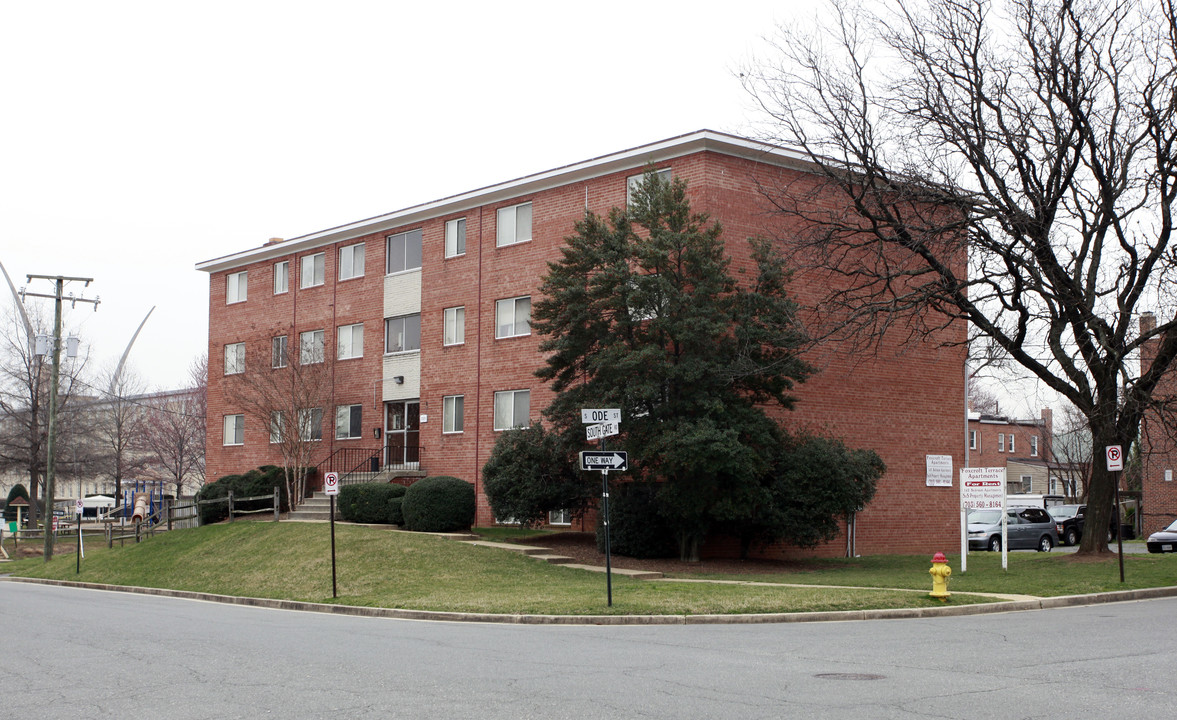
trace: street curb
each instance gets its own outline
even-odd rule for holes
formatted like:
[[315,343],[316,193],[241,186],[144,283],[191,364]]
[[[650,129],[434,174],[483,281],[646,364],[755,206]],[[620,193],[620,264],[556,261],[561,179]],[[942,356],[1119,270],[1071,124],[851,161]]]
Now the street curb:
[[5,576],[0,581],[25,583],[158,596],[253,607],[364,617],[430,621],[541,625],[677,625],[790,623],[935,618],[1017,612],[1177,597],[1177,586],[1131,590],[992,603],[919,608],[729,615],[719,614],[697,615],[612,615],[587,616],[477,613],[450,612],[381,608],[231,596],[178,590]]

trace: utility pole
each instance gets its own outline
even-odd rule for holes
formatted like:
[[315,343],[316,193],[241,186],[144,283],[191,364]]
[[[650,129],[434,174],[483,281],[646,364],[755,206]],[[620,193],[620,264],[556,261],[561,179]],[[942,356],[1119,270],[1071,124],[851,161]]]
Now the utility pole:
[[[27,278],[29,282],[38,279],[51,280],[54,284],[55,290],[53,295],[21,291],[22,300],[26,296],[49,298],[55,300],[55,311],[54,330],[51,340],[52,346],[52,357],[49,404],[49,417],[46,466],[46,481],[44,499],[48,522],[43,522],[44,542],[44,559],[46,563],[52,558],[54,537],[53,531],[55,480],[55,456],[58,390],[60,367],[60,344],[62,325],[62,307],[64,284],[71,281],[83,282],[87,288],[93,278],[39,275],[28,274]],[[74,308],[77,302],[92,303],[96,312],[99,299],[74,298],[72,294],[68,298]]]

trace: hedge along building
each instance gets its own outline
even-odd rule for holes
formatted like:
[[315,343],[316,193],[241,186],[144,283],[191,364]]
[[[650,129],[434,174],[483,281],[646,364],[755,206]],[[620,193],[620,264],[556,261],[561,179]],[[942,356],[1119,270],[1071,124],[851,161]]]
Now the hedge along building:
[[[250,415],[242,400],[244,387],[260,375],[288,373],[279,351],[298,353],[319,368],[317,400],[299,407],[299,430],[318,439],[312,463],[344,473],[370,456],[391,476],[452,475],[475,484],[479,526],[495,519],[482,490],[480,471],[502,429],[536,420],[553,394],[533,373],[543,362],[528,317],[543,276],[586,209],[602,215],[626,202],[629,185],[651,166],[686,181],[692,208],[721,222],[734,273],[753,270],[748,237],[789,238],[759,188],[801,185],[811,177],[803,155],[714,131],[699,131],[289,240],[273,240],[260,247],[197,264],[210,275],[207,477],[211,479],[281,459],[266,422]],[[958,491],[954,474],[965,458],[964,324],[954,323],[933,337],[902,345],[890,339],[866,354],[834,342],[819,345],[804,355],[820,371],[797,389],[798,409],[781,415],[785,423],[799,423],[879,453],[889,468],[872,503],[853,520],[854,552],[929,552],[959,545]],[[816,305],[827,281],[799,272],[790,283],[790,295],[804,308]],[[927,456],[952,457],[951,486],[933,486],[928,482]],[[849,531],[822,551],[835,556],[847,552]],[[818,193],[811,201],[837,207],[838,197]]]

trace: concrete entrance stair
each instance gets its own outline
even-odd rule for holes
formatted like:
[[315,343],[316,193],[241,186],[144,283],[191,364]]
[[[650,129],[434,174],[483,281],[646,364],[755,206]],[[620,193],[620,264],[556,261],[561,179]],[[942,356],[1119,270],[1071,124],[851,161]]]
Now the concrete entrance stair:
[[[323,493],[315,493],[306,498],[297,508],[290,512],[287,519],[291,521],[320,521],[325,522],[330,520],[330,498]],[[337,511],[336,519],[339,519]]]

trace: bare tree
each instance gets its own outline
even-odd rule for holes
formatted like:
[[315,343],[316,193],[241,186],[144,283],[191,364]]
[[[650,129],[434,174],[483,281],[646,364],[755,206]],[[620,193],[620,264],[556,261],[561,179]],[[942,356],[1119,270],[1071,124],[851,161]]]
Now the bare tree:
[[145,408],[141,400],[144,389],[144,381],[131,369],[124,364],[117,369],[109,369],[100,376],[97,383],[102,393],[97,401],[91,403],[87,414],[95,451],[94,468],[99,474],[113,481],[115,498],[121,498],[123,480],[141,473],[148,463],[148,459],[138,447],[148,426]]
[[[900,331],[915,339],[960,320],[1074,405],[1088,422],[1092,446],[1127,445],[1177,353],[1177,257],[1171,240],[1177,183],[1177,19],[1173,0],[896,0],[877,12],[839,5],[822,36],[785,27],[776,46],[782,61],[746,72],[744,80],[772,119],[771,139],[800,148],[820,180],[766,189],[799,238],[795,263],[831,278],[821,304],[827,337],[839,334],[866,342]],[[1104,526],[1113,512],[1113,475],[1097,462],[1088,484],[1089,525]],[[1084,534],[1080,553],[1107,552],[1103,533]],[[1138,316],[1155,303],[1162,316],[1154,326],[1141,331]],[[1150,343],[1149,360],[1134,377],[1137,353]],[[814,193],[837,202],[811,203]]]
[[1066,403],[1061,410],[1061,420],[1052,440],[1051,451],[1048,455],[1048,469],[1050,473],[1064,482],[1065,494],[1068,498],[1081,502],[1086,502],[1088,498],[1088,490],[1093,464],[1093,459],[1090,429],[1086,418],[1072,405]]
[[204,482],[207,393],[207,357],[203,355],[193,362],[189,372],[190,387],[180,391],[155,393],[145,399],[145,422],[142,429],[140,445],[152,464],[172,487],[177,498],[183,496],[186,486],[200,486]]

